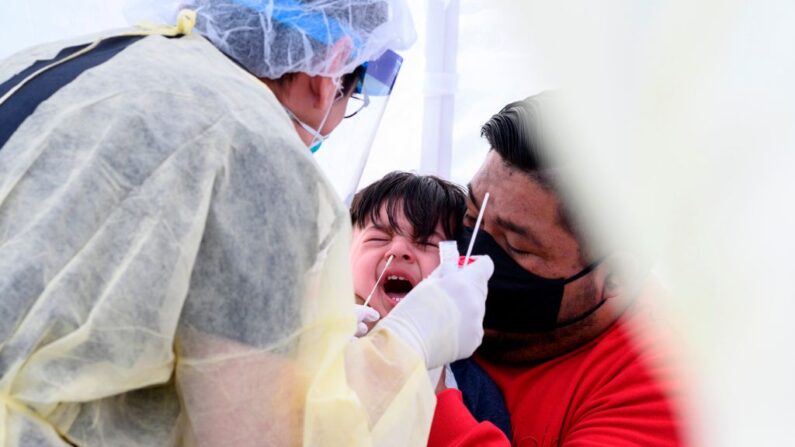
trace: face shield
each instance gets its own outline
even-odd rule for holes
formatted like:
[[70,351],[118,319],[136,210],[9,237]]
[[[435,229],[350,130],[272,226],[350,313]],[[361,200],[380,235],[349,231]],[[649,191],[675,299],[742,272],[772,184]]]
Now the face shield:
[[345,118],[330,135],[329,139],[323,143],[323,148],[314,155],[316,159],[344,202],[348,206],[357,188],[369,155],[372,144],[402,63],[402,57],[388,49],[379,58],[366,62],[361,66],[345,111]]

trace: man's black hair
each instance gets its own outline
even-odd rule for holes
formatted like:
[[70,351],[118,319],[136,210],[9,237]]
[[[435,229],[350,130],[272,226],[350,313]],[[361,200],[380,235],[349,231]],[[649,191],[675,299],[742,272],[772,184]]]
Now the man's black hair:
[[[547,91],[507,105],[489,119],[481,128],[481,136],[486,138],[492,150],[498,153],[506,165],[526,174],[544,188],[553,192],[561,199],[561,191],[556,182],[561,167],[555,166],[548,154],[555,140],[548,135],[554,127],[548,124],[559,116],[548,116],[554,114],[555,93]],[[560,224],[572,235],[577,236],[576,227],[571,211],[562,201],[558,211]]]
[[[466,208],[466,194],[460,186],[432,175],[422,175],[406,172],[394,171],[356,193],[352,201],[350,212],[352,223],[355,227],[363,228],[370,222],[388,226],[397,233],[401,232],[396,220],[400,210],[413,227],[412,239],[424,242],[433,235],[437,224],[441,223],[445,238],[454,239],[459,231]],[[385,206],[388,222],[382,222],[380,212]]]
[[491,149],[495,150],[508,165],[528,174],[534,177],[551,168],[549,160],[542,151],[549,148],[543,148],[543,132],[541,108],[543,102],[554,100],[552,91],[543,93],[510,103],[489,119],[481,128],[481,136],[486,138],[490,145]]

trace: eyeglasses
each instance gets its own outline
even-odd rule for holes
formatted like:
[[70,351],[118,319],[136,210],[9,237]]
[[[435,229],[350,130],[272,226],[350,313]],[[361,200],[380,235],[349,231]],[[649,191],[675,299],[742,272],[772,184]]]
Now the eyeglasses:
[[350,74],[351,79],[349,84],[345,86],[344,91],[352,91],[347,103],[344,118],[351,118],[361,111],[361,110],[369,105],[369,97],[365,89],[364,77],[367,67],[367,62],[358,67],[354,72]]
[[369,105],[369,97],[365,92],[360,93],[356,93],[352,94],[347,103],[344,118],[350,118],[354,116],[361,111],[361,110]]

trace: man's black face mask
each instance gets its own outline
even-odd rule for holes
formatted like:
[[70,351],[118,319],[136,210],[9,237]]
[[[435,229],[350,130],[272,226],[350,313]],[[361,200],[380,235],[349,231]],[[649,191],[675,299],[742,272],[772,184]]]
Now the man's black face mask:
[[[602,300],[592,308],[574,318],[558,323],[557,319],[560,311],[565,285],[586,275],[594,269],[599,261],[592,263],[576,274],[568,278],[551,279],[538,276],[524,269],[505,252],[489,234],[481,229],[478,233],[472,251],[472,255],[489,255],[494,263],[494,273],[488,283],[488,290],[484,323],[484,328],[497,330],[503,332],[526,333],[542,333],[573,324],[586,318],[596,311],[606,300]],[[473,228],[464,227],[457,241],[460,253],[464,253],[468,247]]]

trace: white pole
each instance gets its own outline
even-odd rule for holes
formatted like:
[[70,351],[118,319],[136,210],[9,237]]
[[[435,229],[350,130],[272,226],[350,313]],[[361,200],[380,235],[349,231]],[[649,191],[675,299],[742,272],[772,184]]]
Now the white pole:
[[458,43],[459,0],[427,0],[426,31],[427,38],[426,53],[425,98],[423,121],[422,148],[420,171],[424,173],[435,174],[445,178],[450,178],[452,155],[452,137],[455,93],[457,89],[457,74],[456,70]]

